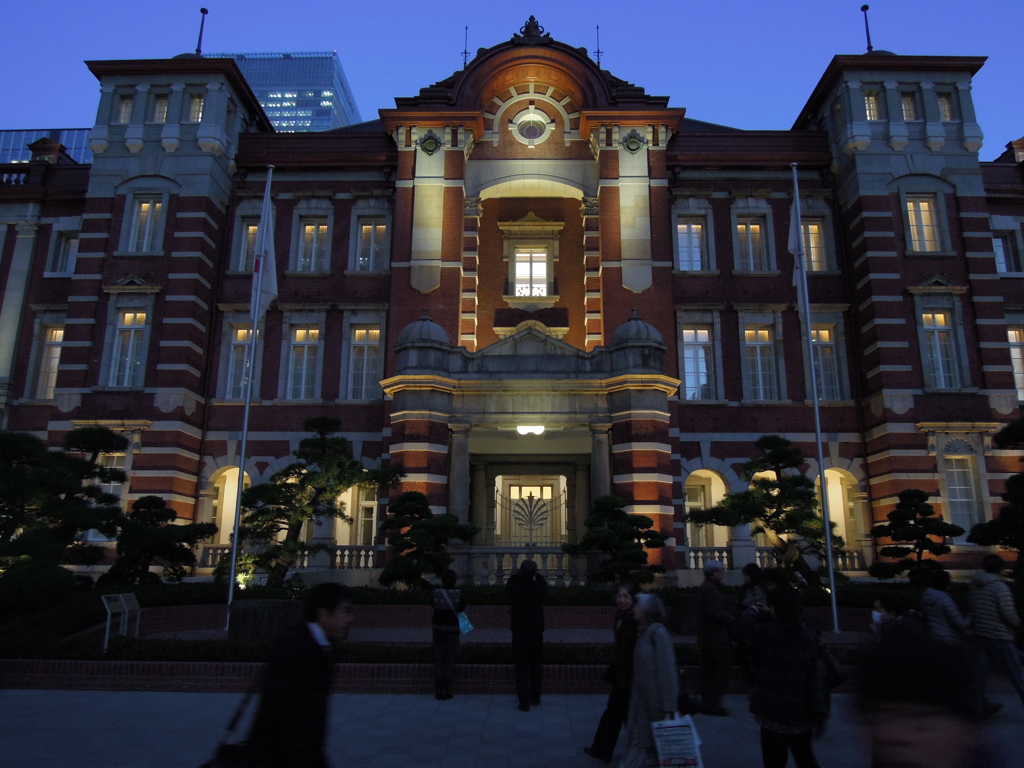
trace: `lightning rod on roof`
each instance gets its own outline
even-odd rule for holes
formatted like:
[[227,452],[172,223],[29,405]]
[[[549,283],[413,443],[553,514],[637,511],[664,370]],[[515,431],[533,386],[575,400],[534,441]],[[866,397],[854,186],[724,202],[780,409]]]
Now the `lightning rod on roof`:
[[865,4],[860,7],[864,15],[864,20],[867,45],[867,53],[873,52],[873,48],[871,42],[869,25],[868,20],[868,15],[869,5]]
[[600,26],[598,25],[596,26],[597,36],[597,46],[594,52],[597,65],[600,69],[601,61],[601,57],[603,53],[600,48]]
[[205,22],[205,18],[208,13],[208,8],[200,8],[201,18],[201,23],[198,40],[196,51],[196,55],[201,55],[202,42]]
[[469,53],[468,48],[468,25],[464,27],[464,49],[461,53],[463,60],[463,66],[464,70],[467,66]]

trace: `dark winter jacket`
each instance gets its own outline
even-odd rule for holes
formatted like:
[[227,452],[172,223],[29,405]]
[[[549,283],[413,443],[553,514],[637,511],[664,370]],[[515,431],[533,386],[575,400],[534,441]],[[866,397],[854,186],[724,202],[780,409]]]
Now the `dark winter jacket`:
[[616,611],[616,621],[614,629],[614,661],[612,667],[612,683],[614,687],[629,692],[632,683],[634,655],[638,631],[638,625],[632,609],[624,611]]
[[949,645],[960,645],[962,639],[961,635],[970,625],[970,619],[962,614],[950,595],[944,591],[929,587],[925,591],[921,601],[921,610],[927,621],[927,630],[929,635],[933,640]]
[[998,574],[980,571],[973,576],[969,594],[972,631],[978,637],[989,640],[1014,641],[1014,628],[1020,625],[1020,620],[1016,611],[1012,594],[1008,586]]
[[734,616],[725,609],[721,585],[713,579],[706,579],[697,592],[697,605],[698,609],[697,622],[697,642],[700,647],[728,647],[730,642],[729,626],[735,621]]
[[816,633],[800,620],[785,621],[771,620],[758,625],[753,636],[753,649],[756,677],[749,710],[760,720],[791,728],[804,728],[810,731],[818,725],[817,718],[812,710],[811,691],[811,676],[818,657],[818,638]]
[[548,589],[547,581],[538,573],[529,580],[517,570],[506,582],[506,591],[511,603],[510,615],[512,633],[543,633],[545,627],[544,620],[543,602]]

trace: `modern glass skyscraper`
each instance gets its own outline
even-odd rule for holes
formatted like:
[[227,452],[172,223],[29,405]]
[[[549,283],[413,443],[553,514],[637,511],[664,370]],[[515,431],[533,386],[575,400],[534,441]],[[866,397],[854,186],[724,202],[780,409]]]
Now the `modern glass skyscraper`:
[[0,130],[0,164],[29,162],[32,153],[27,146],[41,138],[47,137],[64,145],[68,154],[78,163],[92,163],[92,154],[88,145],[89,128],[80,128],[78,129],[56,129]]
[[208,58],[230,58],[234,59],[276,130],[280,132],[313,131],[325,131],[361,122],[360,115],[336,52],[294,52],[290,53],[230,53],[208,54]]

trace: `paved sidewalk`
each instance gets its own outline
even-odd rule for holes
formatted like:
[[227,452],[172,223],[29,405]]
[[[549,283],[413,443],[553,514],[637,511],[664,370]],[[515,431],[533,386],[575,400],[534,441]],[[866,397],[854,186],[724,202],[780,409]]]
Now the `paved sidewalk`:
[[[398,695],[340,694],[332,698],[328,755],[334,767],[350,768],[603,768],[581,752],[590,742],[605,701],[603,696],[551,695],[527,714],[516,711],[513,696],[457,695],[452,701],[440,702],[427,695]],[[169,766],[199,766],[209,756],[240,696],[229,694],[131,693],[73,691],[0,690],[0,764],[14,766],[44,766],[48,768],[165,768]],[[756,768],[761,765],[757,726],[747,711],[745,696],[726,696],[732,718],[695,718],[704,743],[703,754],[706,768]],[[816,753],[823,768],[867,768],[868,747],[849,696],[839,695],[834,698],[835,713],[826,736],[816,742]],[[1019,744],[1024,731],[1024,709],[1009,687],[999,686],[997,697],[1007,707],[990,725],[990,737],[1009,756],[1008,746]],[[1024,768],[1024,755],[1014,755],[1005,768]]]

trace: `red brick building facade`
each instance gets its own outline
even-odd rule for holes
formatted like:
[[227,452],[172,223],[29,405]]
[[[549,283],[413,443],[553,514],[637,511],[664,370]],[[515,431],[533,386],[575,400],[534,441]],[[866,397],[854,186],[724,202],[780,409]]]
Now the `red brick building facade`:
[[[860,571],[875,556],[868,530],[909,486],[927,490],[944,516],[964,526],[992,518],[1017,457],[992,448],[990,436],[1018,413],[1024,390],[1024,144],[1015,141],[996,162],[979,162],[980,133],[969,88],[984,59],[871,54],[835,57],[790,131],[742,131],[705,123],[599,68],[584,52],[555,41],[531,20],[512,40],[481,51],[466,68],[381,112],[379,120],[319,134],[275,134],[233,61],[185,56],[167,60],[89,62],[102,87],[90,165],[76,164],[48,139],[33,144],[33,163],[0,167],[0,397],[6,429],[34,432],[54,444],[74,425],[102,424],[131,435],[127,455],[106,457],[129,472],[123,498],[160,494],[186,519],[214,520],[222,527],[204,562],[226,543],[233,516],[254,234],[268,165],[272,165],[279,294],[261,329],[246,474],[258,483],[289,462],[305,418],[324,413],[339,417],[355,452],[368,466],[398,461],[407,473],[400,490],[422,490],[434,505],[482,528],[462,566],[471,578],[491,577],[527,546],[564,570],[556,545],[579,538],[593,497],[614,491],[671,537],[657,558],[679,577],[716,555],[734,567],[766,557],[748,531],[687,526],[686,511],[744,487],[737,472],[761,434],[782,433],[814,456],[810,383],[787,246],[793,192],[789,164],[798,163],[818,382],[827,447],[824,469],[833,516],[851,551],[841,566]],[[321,522],[307,536],[337,548],[308,568],[374,566],[381,500],[348,494],[352,524]],[[952,564],[974,560],[976,548],[957,541]]]

